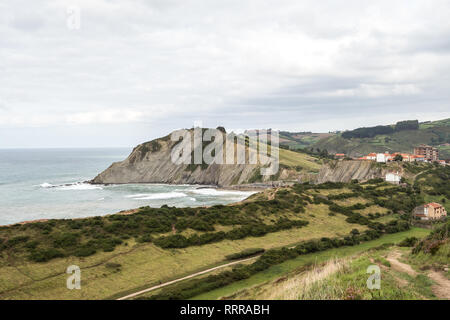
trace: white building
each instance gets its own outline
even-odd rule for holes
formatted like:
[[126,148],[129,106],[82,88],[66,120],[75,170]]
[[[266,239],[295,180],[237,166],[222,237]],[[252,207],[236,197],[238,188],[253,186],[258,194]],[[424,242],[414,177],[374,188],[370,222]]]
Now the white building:
[[386,182],[392,183],[395,184],[399,184],[401,179],[401,177],[398,172],[396,173],[386,173],[385,178]]

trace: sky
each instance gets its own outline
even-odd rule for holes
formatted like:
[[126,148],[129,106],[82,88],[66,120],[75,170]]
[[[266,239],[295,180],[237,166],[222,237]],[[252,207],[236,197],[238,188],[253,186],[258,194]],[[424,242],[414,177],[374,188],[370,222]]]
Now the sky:
[[206,127],[224,126],[228,129],[272,128],[282,130],[324,132],[391,123],[406,119],[432,120],[450,118],[450,1],[429,1],[378,1],[238,0],[215,1],[179,0],[38,0],[1,0],[0,5],[0,148],[28,147],[128,147],[165,135],[178,128],[188,128],[200,122]]

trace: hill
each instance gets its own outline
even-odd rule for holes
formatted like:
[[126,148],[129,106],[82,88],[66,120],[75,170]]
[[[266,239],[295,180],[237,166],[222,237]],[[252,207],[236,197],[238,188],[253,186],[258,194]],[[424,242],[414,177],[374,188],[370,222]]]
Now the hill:
[[[321,161],[313,156],[294,152],[284,149],[279,149],[280,163],[280,169],[277,174],[269,176],[261,176],[260,169],[264,166],[260,164],[249,164],[248,154],[246,164],[205,164],[193,164],[193,158],[190,164],[177,164],[171,161],[171,155],[178,142],[172,141],[169,135],[164,137],[141,144],[134,149],[127,159],[121,162],[114,163],[90,182],[97,184],[137,183],[204,184],[222,186],[227,186],[258,182],[266,182],[280,179],[297,181],[311,172],[318,172],[321,166]],[[237,144],[225,145],[225,133],[223,133],[224,149],[226,153]],[[203,149],[209,146],[211,143],[203,143]],[[245,147],[247,152],[250,148],[247,144]],[[193,136],[193,129],[189,131]]]
[[298,149],[309,148],[319,141],[326,138],[336,135],[335,133],[323,133],[301,132],[294,132],[280,131],[280,145],[287,146],[291,149]]
[[[355,252],[346,256],[337,254],[331,259],[320,261],[310,265],[304,265],[302,269],[293,270],[265,283],[235,292],[224,299],[281,299],[286,300],[309,299],[327,300],[384,299],[388,300],[429,299],[450,299],[450,278],[449,265],[450,243],[449,237],[450,221],[442,224],[421,240],[419,238],[427,233],[418,233],[405,238],[394,238],[396,243],[386,243],[381,246],[374,246],[366,251]],[[381,290],[370,290],[367,286],[367,269],[375,264],[379,266],[382,276]]]
[[328,137],[317,142],[312,147],[324,150],[325,149],[330,153],[344,153],[349,156],[358,157],[371,152],[407,152],[412,153],[415,146],[422,144],[426,144],[436,146],[440,151],[440,155],[441,159],[450,159],[450,149],[448,145],[450,142],[450,119],[440,120],[440,121],[420,123],[417,129],[412,130],[408,129],[388,132],[366,137],[353,137],[349,135],[351,137],[346,138],[345,132],[339,135]]
[[[301,244],[298,250],[306,250],[305,245],[325,250],[331,246],[350,246],[394,232],[410,228],[407,220],[399,219],[398,212],[407,212],[422,200],[413,192],[377,181],[371,181],[365,184],[326,183],[321,185],[299,184],[285,188],[265,190],[240,203],[224,206],[219,205],[207,208],[144,207],[130,212],[107,216],[70,220],[57,220],[4,227],[0,227],[0,298],[50,299],[55,298],[85,299],[118,297],[169,280],[226,263],[236,255],[242,257],[258,248],[266,250],[270,256],[274,253],[270,249],[295,247]],[[65,269],[70,265],[76,265],[81,267],[83,290],[67,290],[63,284],[66,278]],[[268,265],[275,263],[283,256],[286,249],[282,249]],[[248,273],[241,269],[240,278]]]
[[282,136],[283,140],[279,143],[293,149],[298,148],[302,148],[311,149],[315,151],[327,150],[330,154],[343,153],[352,157],[359,157],[371,152],[407,152],[412,153],[415,145],[426,144],[437,147],[440,151],[441,159],[450,159],[450,118],[437,121],[429,121],[420,123],[417,121],[401,121],[394,125],[388,125],[365,128],[360,128],[353,130],[335,134],[317,134],[305,133],[304,135],[300,134],[284,132]]

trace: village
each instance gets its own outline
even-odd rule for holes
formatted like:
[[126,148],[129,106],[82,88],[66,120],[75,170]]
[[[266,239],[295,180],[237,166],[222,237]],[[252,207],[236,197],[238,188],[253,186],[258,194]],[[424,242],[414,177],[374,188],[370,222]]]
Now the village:
[[[386,163],[395,161],[404,162],[438,163],[444,166],[449,164],[444,160],[439,160],[439,151],[437,148],[427,145],[421,145],[414,148],[414,154],[397,152],[393,153],[386,152],[384,153],[370,153],[365,156],[353,159],[353,160],[370,161],[374,161],[378,163]],[[447,212],[444,206],[435,202],[431,202],[415,208],[413,212],[413,216],[421,220],[439,220],[447,217]],[[387,172],[385,175],[385,181],[394,184],[402,184],[402,178],[399,172]],[[336,159],[344,159],[347,155],[340,153],[335,154]]]
[[[393,161],[412,162],[425,162],[430,163],[434,162],[445,166],[447,164],[446,160],[439,160],[439,150],[434,147],[426,145],[421,145],[414,148],[414,154],[406,153],[402,153],[398,152],[392,153],[387,152],[381,153],[370,153],[364,156],[358,158],[354,158],[354,160],[361,160],[374,161],[380,163],[385,163]],[[343,153],[336,153],[335,156],[338,159],[343,159],[347,156]]]

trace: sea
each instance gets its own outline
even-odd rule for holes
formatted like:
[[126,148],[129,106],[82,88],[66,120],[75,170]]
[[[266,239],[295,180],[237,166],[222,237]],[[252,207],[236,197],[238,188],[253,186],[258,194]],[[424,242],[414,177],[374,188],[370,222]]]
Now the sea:
[[131,148],[103,148],[95,149],[0,149],[0,225],[6,225],[26,221],[42,219],[64,219],[106,215],[144,206],[159,207],[163,205],[182,207],[208,206],[218,204],[227,204],[240,201],[250,196],[254,192],[227,190],[219,190],[211,186],[191,185],[144,184],[101,185],[93,185],[86,183],[115,162],[124,160],[131,153]]

